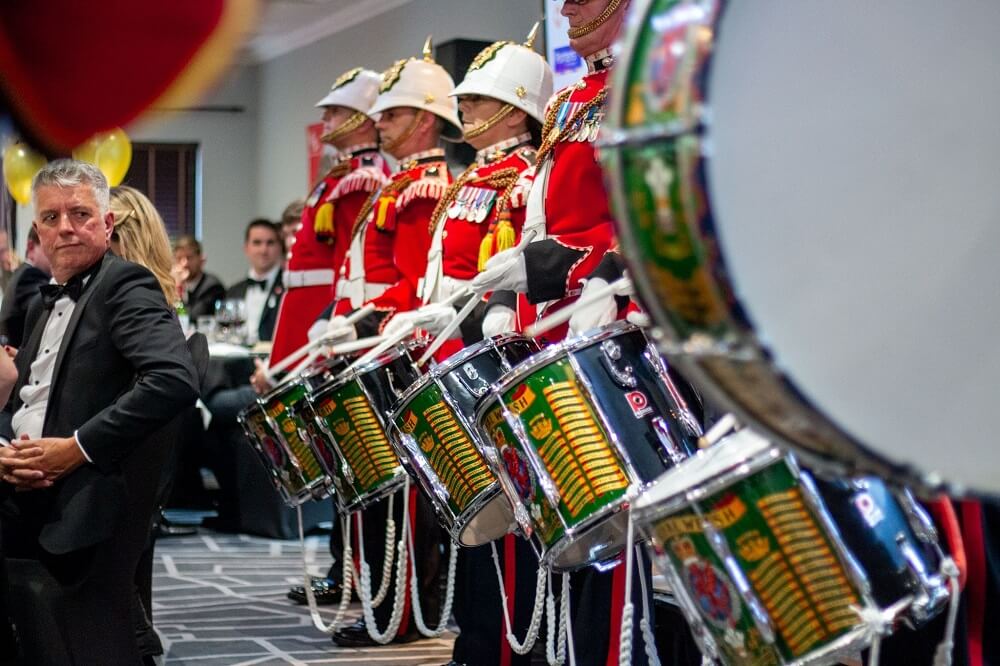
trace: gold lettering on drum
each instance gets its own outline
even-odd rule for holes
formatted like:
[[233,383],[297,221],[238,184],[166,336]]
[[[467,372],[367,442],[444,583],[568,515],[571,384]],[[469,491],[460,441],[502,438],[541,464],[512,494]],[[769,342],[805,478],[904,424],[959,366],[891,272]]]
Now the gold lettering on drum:
[[426,451],[429,455],[429,462],[448,490],[449,494],[459,511],[463,511],[477,494],[493,483],[494,478],[466,432],[457,421],[454,415],[444,403],[438,403],[425,411],[423,415],[435,434],[437,445]]
[[571,515],[576,518],[586,506],[597,500],[600,495],[625,489],[629,485],[616,457],[611,450],[588,405],[576,385],[570,382],[557,382],[543,389],[544,397],[548,403],[558,426],[537,449]]
[[381,478],[392,473],[398,465],[398,460],[365,396],[358,396],[344,400],[344,406],[352,426],[346,436],[337,443],[344,454],[360,485],[364,488],[369,488]]
[[724,505],[710,512],[707,517],[710,523],[718,529],[724,529],[730,527],[743,517],[746,513],[746,506],[739,497],[734,497]]
[[319,416],[324,418],[330,416],[336,408],[336,403],[332,400],[327,399],[320,402],[319,406],[316,409],[316,414]]

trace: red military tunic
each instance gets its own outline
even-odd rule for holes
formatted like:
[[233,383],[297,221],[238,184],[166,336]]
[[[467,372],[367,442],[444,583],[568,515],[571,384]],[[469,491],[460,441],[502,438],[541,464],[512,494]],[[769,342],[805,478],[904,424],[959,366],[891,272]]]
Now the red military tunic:
[[[432,239],[426,271],[419,294],[421,304],[443,301],[467,284],[476,276],[487,259],[497,252],[514,246],[519,241],[524,219],[524,206],[533,175],[536,150],[528,144],[531,135],[526,134],[478,151],[476,162],[457,179],[438,204],[432,223]],[[462,347],[461,340],[453,340],[442,347],[437,360],[442,360]]]
[[374,144],[348,149],[337,163],[316,186],[306,203],[301,222],[291,249],[283,279],[287,290],[279,310],[270,361],[273,365],[306,343],[308,327],[331,301],[336,274],[334,269],[342,264],[350,243],[352,226],[367,198],[388,180],[389,168]]
[[400,168],[381,189],[370,197],[356,220],[351,248],[347,260],[341,270],[342,275],[335,314],[344,314],[370,302],[378,312],[389,313],[411,310],[419,305],[417,294],[418,285],[425,272],[431,239],[430,226],[431,216],[452,180],[445,161],[443,149],[434,149],[400,160]]
[[[614,241],[614,225],[608,198],[593,142],[596,138],[604,115],[608,69],[587,74],[580,82],[559,91],[547,107],[542,146],[539,150],[535,181],[536,188],[529,196],[524,230],[536,229],[539,235],[525,250],[528,288],[526,296],[519,299],[518,316],[520,325],[525,326],[544,314],[557,310],[572,302],[580,293],[581,283],[597,266]],[[562,325],[545,334],[545,340],[556,341],[566,336],[567,326]]]

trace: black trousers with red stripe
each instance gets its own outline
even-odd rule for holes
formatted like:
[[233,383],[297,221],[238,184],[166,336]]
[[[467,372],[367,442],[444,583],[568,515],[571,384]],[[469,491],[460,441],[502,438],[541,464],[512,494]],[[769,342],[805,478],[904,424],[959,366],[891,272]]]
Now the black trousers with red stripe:
[[[429,626],[436,626],[440,613],[446,565],[444,549],[447,539],[437,520],[432,506],[416,488],[410,487],[409,525],[414,538],[415,558],[421,607],[424,620]],[[388,501],[384,499],[362,511],[365,548],[365,556],[371,570],[372,595],[376,594],[381,579],[385,550],[385,538],[388,515]],[[384,601],[375,610],[377,629],[383,632],[389,621],[395,600],[396,566],[394,562],[389,591]],[[408,580],[406,586],[406,605],[397,635],[415,632],[410,607],[410,585]],[[401,493],[396,493],[393,510],[396,527],[396,544],[402,535],[403,522],[403,497]],[[411,569],[408,562],[407,569],[408,577]]]
[[[626,580],[624,555],[617,557],[617,565],[609,570],[604,567],[591,566],[570,574],[573,645],[578,666],[609,666],[618,665],[622,614],[624,610]],[[646,666],[648,662],[645,651],[640,624],[643,614],[643,589],[639,579],[640,571],[646,580],[646,603],[651,612],[653,608],[651,564],[644,548],[637,548],[638,554],[633,565],[631,598],[633,606],[632,647],[632,666]]]
[[[506,629],[503,616],[502,600],[496,575],[491,546],[487,545],[460,549],[457,569],[453,615],[460,632],[454,644],[452,660],[468,666],[530,666],[532,655],[517,655],[511,648],[505,636]],[[519,641],[524,641],[533,610],[535,585],[538,564],[536,555],[526,540],[510,534],[495,541],[503,574],[513,632]],[[540,632],[540,640],[544,640],[544,633]]]

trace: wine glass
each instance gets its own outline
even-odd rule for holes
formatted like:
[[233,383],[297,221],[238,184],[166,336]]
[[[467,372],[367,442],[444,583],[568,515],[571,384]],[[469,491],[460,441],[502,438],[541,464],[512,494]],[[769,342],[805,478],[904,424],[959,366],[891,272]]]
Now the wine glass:
[[241,328],[246,319],[246,303],[241,299],[226,299],[219,302],[216,314],[216,320],[220,327],[220,338],[234,344],[244,344],[244,333]]

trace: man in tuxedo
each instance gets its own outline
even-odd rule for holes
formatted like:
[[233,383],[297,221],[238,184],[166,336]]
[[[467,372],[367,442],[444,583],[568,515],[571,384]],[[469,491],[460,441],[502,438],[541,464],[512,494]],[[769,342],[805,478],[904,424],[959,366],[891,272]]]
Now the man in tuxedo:
[[284,288],[282,282],[282,259],[284,255],[284,247],[280,227],[267,219],[259,218],[251,221],[245,229],[244,251],[250,266],[247,278],[231,286],[225,296],[229,299],[243,299],[246,304],[246,323],[248,334],[248,342],[271,341]]
[[16,358],[19,380],[0,418],[0,433],[7,443],[0,448],[0,525],[9,578],[10,611],[19,634],[24,664],[140,664],[133,629],[134,598],[133,577],[149,531],[165,447],[152,445],[145,438],[193,403],[197,396],[196,373],[181,330],[151,271],[108,253],[113,216],[108,209],[109,188],[105,177],[93,166],[73,160],[55,160],[44,167],[33,180],[34,227],[51,262],[53,281],[30,307],[26,319],[26,340]]
[[37,233],[33,228],[28,233],[25,262],[15,270],[4,293],[3,302],[0,308],[0,334],[7,336],[7,344],[19,349],[23,341],[24,321],[31,300],[39,295],[39,286],[49,281],[51,270],[48,260],[40,245]]
[[205,259],[200,242],[192,236],[185,235],[178,238],[173,247],[174,257],[173,275],[179,286],[179,293],[191,321],[195,323],[199,316],[212,316],[215,312],[215,302],[225,297],[226,290],[219,278],[212,274],[204,272]]

